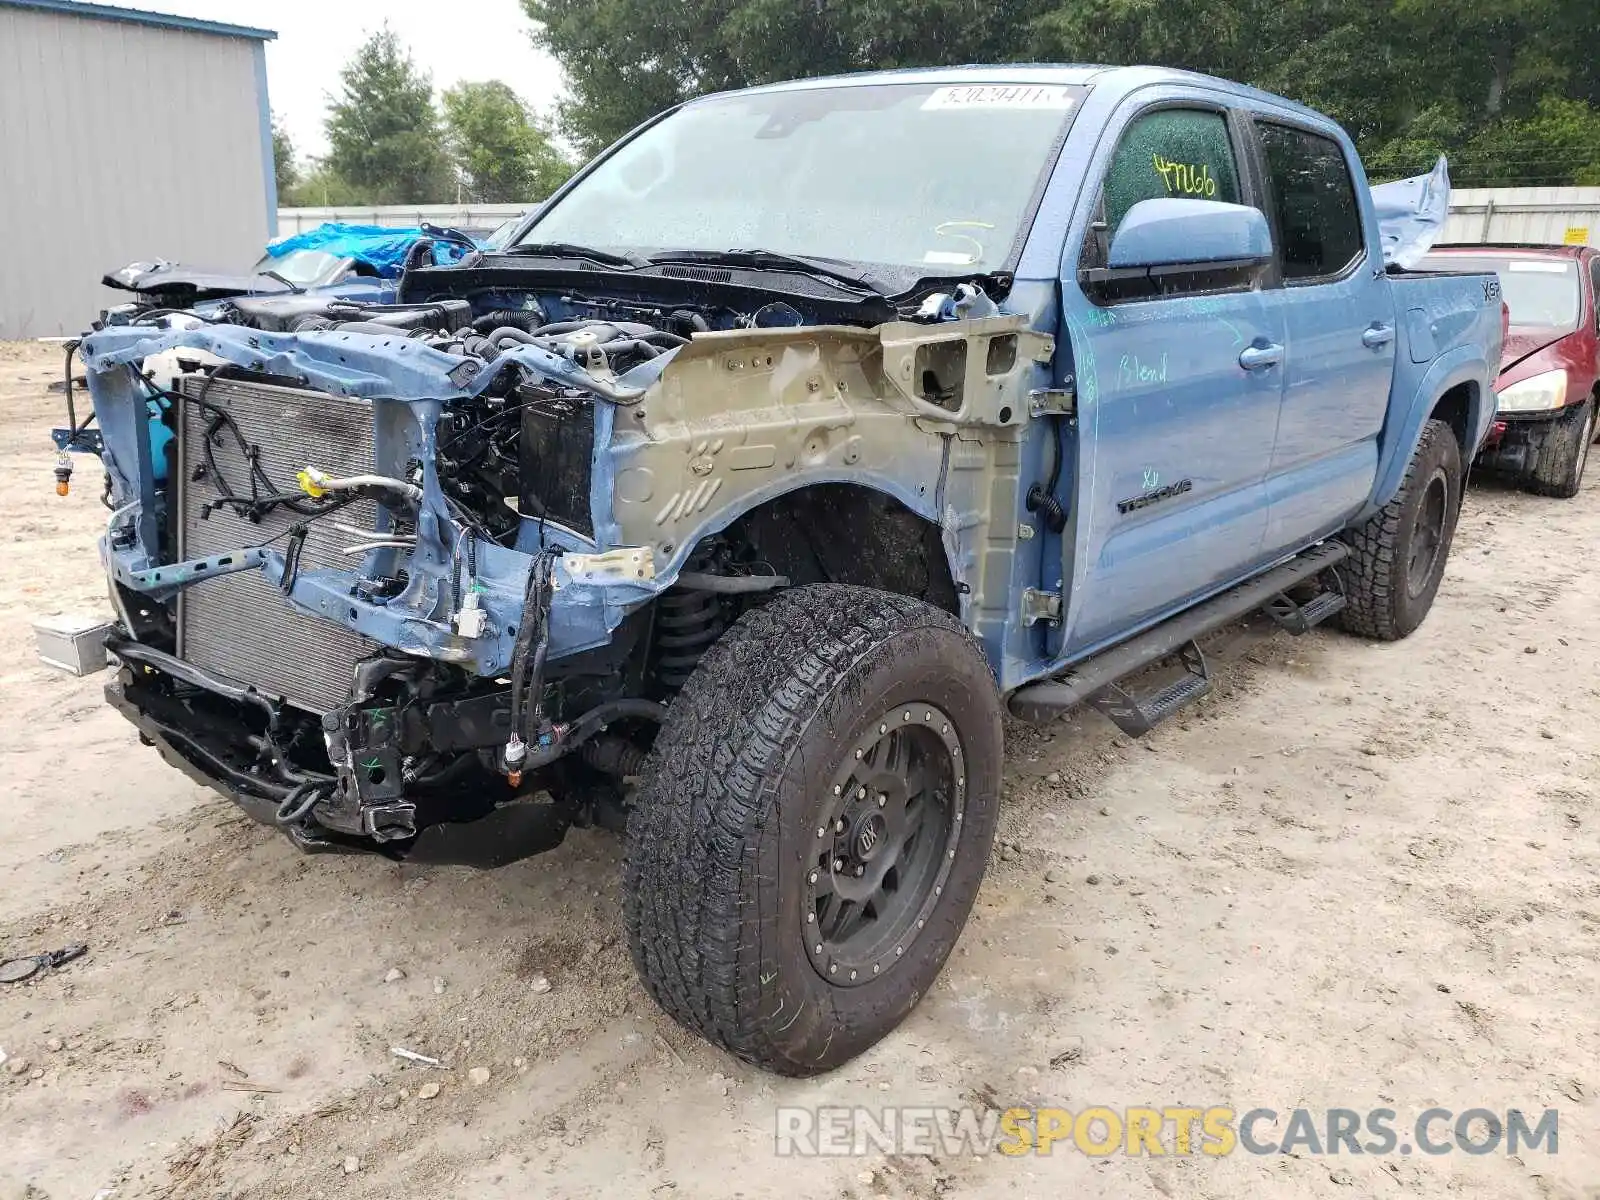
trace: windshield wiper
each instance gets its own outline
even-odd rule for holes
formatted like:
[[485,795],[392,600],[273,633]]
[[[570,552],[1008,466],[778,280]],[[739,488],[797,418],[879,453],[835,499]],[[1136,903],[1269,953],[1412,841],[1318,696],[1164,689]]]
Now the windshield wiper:
[[635,255],[623,254],[572,243],[553,242],[549,243],[521,243],[498,252],[510,256],[586,258],[603,264],[635,268],[646,265],[645,260]]
[[661,251],[651,255],[648,261],[654,264],[673,262],[712,263],[763,270],[787,270],[825,279],[831,282],[848,285],[852,290],[879,296],[888,295],[883,285],[866,272],[853,269],[847,262],[791,254],[765,249],[732,249],[723,251],[689,249]]
[[261,276],[272,279],[283,284],[296,294],[304,293],[304,288],[275,270],[265,270],[257,273]]

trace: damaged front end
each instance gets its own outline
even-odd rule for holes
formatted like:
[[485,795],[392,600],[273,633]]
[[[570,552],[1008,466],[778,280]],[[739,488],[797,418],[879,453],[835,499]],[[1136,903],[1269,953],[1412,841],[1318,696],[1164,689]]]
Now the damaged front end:
[[[1015,483],[1024,399],[1052,345],[1017,316],[944,314],[934,323],[715,328],[700,315],[525,296],[511,309],[451,299],[348,310],[337,301],[239,300],[231,322],[179,318],[94,331],[78,346],[99,422],[111,513],[100,547],[120,625],[107,643],[115,669],[107,697],[168,760],[311,851],[374,850],[398,858],[495,866],[556,846],[572,824],[622,821],[623,781],[637,773],[672,696],[720,629],[777,588],[839,574],[793,553],[758,520],[762,506],[804,485],[861,485],[929,538],[938,568],[924,585],[987,637],[1004,640],[1004,599],[985,614],[984,570],[997,536],[980,504]],[[1011,581],[993,573],[990,608]]]
[[[521,487],[523,430],[531,412],[595,420],[575,393],[606,397],[606,405],[637,400],[660,366],[631,378],[591,371],[538,346],[511,342],[489,360],[487,336],[468,329],[454,343],[372,332],[310,328],[290,333],[216,324],[187,329],[109,328],[87,336],[79,347],[100,425],[113,510],[101,548],[122,626],[107,645],[119,665],[109,696],[168,757],[311,848],[383,847],[410,857],[492,862],[547,848],[584,812],[518,804],[516,817],[480,824],[538,782],[543,768],[597,738],[646,737],[662,706],[606,677],[562,681],[553,663],[608,644],[627,615],[663,588],[648,548],[607,554]],[[445,845],[452,827],[471,824],[470,846]],[[637,761],[613,746],[611,760]]]

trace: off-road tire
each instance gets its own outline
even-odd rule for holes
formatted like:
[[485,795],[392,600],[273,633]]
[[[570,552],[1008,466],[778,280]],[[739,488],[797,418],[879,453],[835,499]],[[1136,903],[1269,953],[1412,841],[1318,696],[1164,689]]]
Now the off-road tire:
[[[794,589],[745,614],[713,645],[670,707],[630,813],[624,872],[625,921],[632,957],[649,993],[677,1022],[750,1063],[783,1075],[809,1076],[833,1069],[874,1044],[898,1025],[932,985],[967,919],[989,856],[997,822],[1003,751],[1000,697],[982,650],[954,617],[923,602],[860,586],[816,585]],[[818,819],[860,739],[876,735],[881,714],[913,711],[918,702],[947,714],[965,766],[960,814],[944,881],[921,928],[882,972],[847,987],[829,979],[813,958],[805,919],[808,855],[816,855]]]
[[1567,499],[1575,497],[1579,492],[1590,446],[1595,434],[1593,400],[1585,400],[1552,422],[1538,453],[1535,468],[1527,480],[1527,489],[1539,495]]
[[[1428,420],[1398,492],[1387,505],[1360,527],[1346,532],[1343,539],[1352,547],[1350,557],[1338,569],[1348,604],[1338,617],[1342,629],[1360,636],[1387,641],[1405,638],[1421,624],[1431,607],[1441,581],[1459,514],[1462,473],[1460,449],[1451,427],[1439,420]],[[1420,588],[1409,586],[1409,564],[1423,503],[1431,487],[1442,480],[1444,487],[1443,534],[1427,578]]]

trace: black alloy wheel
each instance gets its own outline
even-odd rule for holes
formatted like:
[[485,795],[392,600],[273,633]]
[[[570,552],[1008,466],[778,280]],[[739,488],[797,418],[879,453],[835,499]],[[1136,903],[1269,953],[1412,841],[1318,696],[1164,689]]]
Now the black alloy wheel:
[[836,772],[816,833],[817,846],[808,871],[803,906],[805,923],[816,932],[806,940],[811,964],[829,981],[845,986],[864,982],[893,968],[926,924],[926,918],[942,894],[962,829],[965,782],[960,743],[947,714],[934,705],[917,701],[882,714]]

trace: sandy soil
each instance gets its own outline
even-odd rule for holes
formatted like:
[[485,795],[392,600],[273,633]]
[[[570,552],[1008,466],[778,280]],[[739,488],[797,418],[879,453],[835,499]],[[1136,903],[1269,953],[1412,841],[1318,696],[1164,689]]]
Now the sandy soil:
[[[53,496],[46,428],[58,419],[55,353],[0,346],[0,639],[5,803],[0,812],[0,958],[86,940],[89,956],[0,996],[0,1198],[179,1197],[601,1196],[704,1197],[1168,1196],[1585,1197],[1600,1183],[1594,1095],[1600,1088],[1600,821],[1595,808],[1599,577],[1589,567],[1600,530],[1600,474],[1577,502],[1546,501],[1489,484],[1472,488],[1439,604],[1421,632],[1398,646],[1245,627],[1214,640],[1219,692],[1147,739],[1132,744],[1095,715],[1009,733],[1008,810],[979,907],[941,981],[896,1035],[834,1076],[804,1083],[767,1078],[693,1040],[658,1013],[633,977],[620,929],[616,839],[580,831],[555,853],[494,873],[396,867],[379,860],[308,859],[164,766],[99,699],[100,679],[73,679],[36,664],[27,620],[38,613],[104,606],[92,539],[103,518],[93,467],[81,469],[70,499]],[[1561,1109],[1558,1156],[1125,1158],[964,1156],[777,1160],[772,1147],[778,1104],[955,1105],[982,1097],[1006,1103],[1276,1107]],[[447,1071],[404,1064],[394,1045],[443,1059]]]

